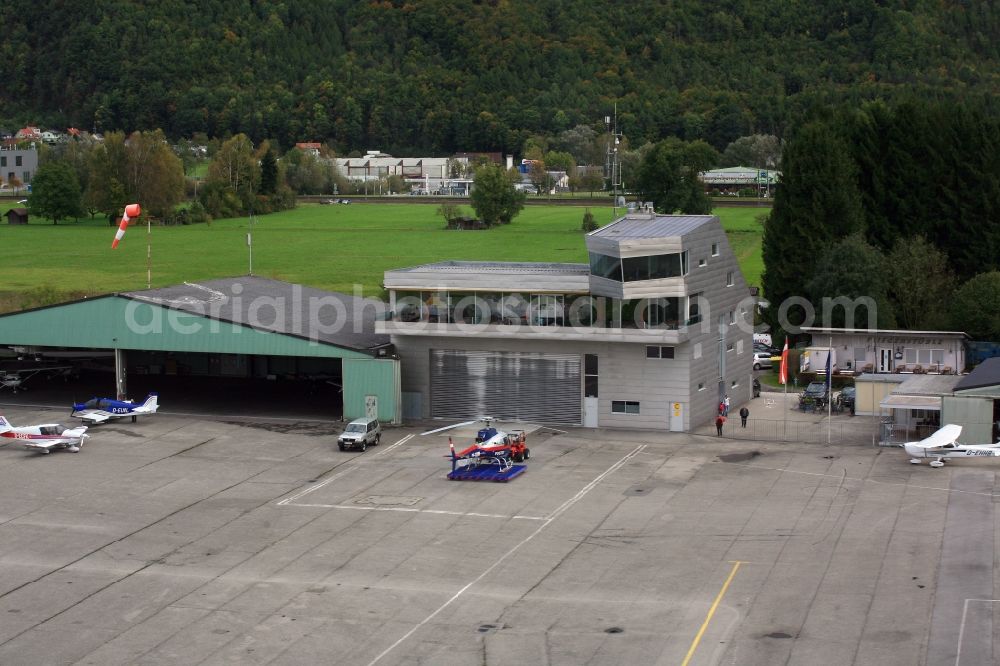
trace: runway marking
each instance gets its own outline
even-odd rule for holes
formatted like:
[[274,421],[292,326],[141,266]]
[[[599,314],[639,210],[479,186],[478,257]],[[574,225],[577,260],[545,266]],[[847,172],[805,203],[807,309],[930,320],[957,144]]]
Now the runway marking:
[[732,569],[730,573],[711,606],[683,661],[680,666],[687,666],[694,654],[704,634],[728,588],[735,576],[742,563],[741,561],[735,561]]
[[479,575],[460,589],[439,607],[422,620],[396,641],[376,656],[367,666],[373,666],[453,603],[475,584],[481,580],[540,533],[557,518],[570,508],[581,499],[606,477],[619,469],[644,449],[647,445],[639,445],[634,449],[594,479],[576,494],[561,505],[544,519],[543,523],[529,535],[511,548]]
[[408,507],[381,507],[335,504],[317,504],[297,503],[288,505],[292,506],[337,509],[343,509],[373,511],[387,511],[436,514],[443,515],[511,519],[532,520],[543,521],[548,517],[540,516],[495,514],[441,510],[423,509]]
[[[278,502],[277,506],[285,506],[292,505],[291,503],[300,498],[324,487],[333,481],[357,469],[361,463],[355,463],[321,482],[309,487],[290,497]],[[391,446],[372,457],[375,457],[387,453],[411,439],[414,436],[411,434],[406,436]]]
[[882,481],[869,478],[847,477],[842,475],[808,472],[783,468],[764,467],[764,466],[741,463],[731,463],[716,461],[709,461],[713,464],[739,466],[747,468],[768,471],[775,471],[812,476],[836,478],[846,480],[870,482],[875,484],[903,486],[907,488],[924,489],[983,496],[996,498],[997,494],[940,487],[934,487],[905,483]]
[[970,602],[980,602],[993,603],[1000,602],[1000,599],[984,599],[968,598],[964,600],[962,617],[961,620],[956,655],[955,666],[959,666],[960,661],[966,621]]

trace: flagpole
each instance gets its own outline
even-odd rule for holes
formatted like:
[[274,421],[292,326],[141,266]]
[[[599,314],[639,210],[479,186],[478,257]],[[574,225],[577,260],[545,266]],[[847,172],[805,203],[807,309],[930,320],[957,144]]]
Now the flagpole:
[[830,336],[829,343],[827,363],[827,389],[828,411],[828,446],[831,442],[832,403],[832,355],[833,351],[832,342],[832,336]]
[[147,215],[147,289],[151,289],[151,218]]

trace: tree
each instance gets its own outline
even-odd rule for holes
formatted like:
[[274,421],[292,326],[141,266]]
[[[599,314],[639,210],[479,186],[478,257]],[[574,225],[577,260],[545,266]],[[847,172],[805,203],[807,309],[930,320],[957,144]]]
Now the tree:
[[52,219],[54,225],[60,220],[70,217],[78,217],[83,214],[80,189],[74,169],[66,162],[60,160],[49,162],[39,167],[32,181],[32,191],[28,199],[28,210],[30,214]]
[[506,170],[495,164],[488,164],[476,170],[470,202],[480,219],[488,225],[501,224],[508,224],[523,208],[526,196],[524,193],[516,190],[515,184],[520,182],[520,175],[516,169]]
[[781,152],[781,142],[776,136],[755,134],[755,135],[740,137],[728,145],[722,155],[719,162],[721,167],[748,166],[763,169],[775,169],[779,168]]
[[451,223],[462,215],[461,207],[457,204],[450,201],[441,203],[436,212],[439,215],[444,218],[446,222],[446,226],[450,227]]
[[[895,319],[891,303],[888,296],[888,281],[885,268],[885,257],[875,248],[867,243],[861,233],[855,233],[831,244],[820,254],[806,289],[819,317],[824,311],[824,299],[836,299],[845,297],[851,300],[866,297],[873,300],[877,309],[875,320],[880,328],[890,328],[895,326]],[[844,307],[835,307],[829,313],[829,321],[819,321],[820,326],[867,328],[870,315],[865,309],[853,313],[854,321],[847,321]]]
[[581,227],[583,231],[588,233],[595,230],[599,227],[590,209],[587,208],[583,217]]
[[254,205],[256,194],[259,190],[261,174],[252,142],[245,134],[237,134],[225,142],[214,154],[209,165],[204,184],[199,191],[199,200],[207,212],[214,217],[226,217],[250,211]]
[[278,184],[278,171],[277,162],[273,151],[269,148],[262,157],[260,166],[261,172],[261,180],[260,189],[261,193],[266,195],[276,193]]
[[940,330],[949,327],[949,314],[946,306],[951,302],[956,280],[950,268],[947,256],[921,236],[897,240],[886,261],[889,291],[900,328],[911,330]]
[[764,267],[762,282],[764,294],[771,305],[765,312],[770,326],[778,325],[777,317],[781,304],[790,296],[801,296],[806,282],[813,273],[814,262],[832,243],[862,229],[863,223],[854,166],[849,157],[843,140],[824,123],[818,122],[804,126],[786,145],[782,159],[783,170],[782,179],[776,189],[773,209],[765,222],[762,249]]
[[679,211],[686,214],[708,214],[711,210],[711,204],[698,177],[699,173],[711,167],[718,154],[704,141],[686,143],[673,137],[655,144],[645,155],[639,169],[637,187],[643,200],[652,201],[656,210],[669,214]]
[[973,339],[987,341],[1000,341],[1000,271],[993,271],[977,275],[962,285],[955,291],[951,306],[951,329],[967,332]]
[[155,217],[165,217],[184,196],[184,175],[182,162],[169,146],[161,130],[150,132],[134,132],[129,138],[125,148],[126,178],[124,182],[127,197],[141,204],[146,213]]

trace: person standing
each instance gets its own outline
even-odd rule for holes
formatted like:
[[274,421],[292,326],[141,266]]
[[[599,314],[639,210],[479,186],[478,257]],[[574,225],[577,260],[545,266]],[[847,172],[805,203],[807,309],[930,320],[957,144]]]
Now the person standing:
[[730,408],[730,399],[728,395],[729,394],[725,394],[723,402],[724,407],[723,416],[729,417],[728,416]]
[[715,423],[717,428],[717,432],[718,436],[722,436],[723,427],[726,420],[725,415],[724,417],[721,413],[716,419]]
[[745,429],[749,415],[749,409],[745,406],[741,408],[739,413],[741,420],[741,426]]

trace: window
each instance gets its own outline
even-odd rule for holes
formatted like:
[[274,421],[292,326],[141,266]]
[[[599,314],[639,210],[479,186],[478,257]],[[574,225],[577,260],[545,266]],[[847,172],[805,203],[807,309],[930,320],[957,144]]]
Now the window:
[[866,363],[867,353],[866,348],[862,347],[854,348],[854,359],[855,367],[859,367],[863,368]]
[[737,340],[736,347],[737,354],[742,354],[743,352],[743,340]]
[[917,350],[913,348],[906,348],[904,351],[904,362],[909,365],[917,363]]
[[736,323],[736,314],[735,310],[731,310],[729,313],[729,325],[735,325]]
[[699,260],[699,267],[705,267],[707,264],[707,260],[703,258],[702,258],[700,259]]
[[702,343],[696,343],[693,348],[693,359],[697,359],[701,358],[702,354]]
[[719,244],[717,243],[713,243],[711,247],[711,254],[713,257],[719,255]]
[[622,270],[625,281],[638,281],[678,277],[687,273],[687,253],[674,253],[672,254],[654,255],[623,258],[621,262]]
[[699,292],[688,297],[688,313],[687,326],[701,322],[700,301],[702,294]]
[[733,343],[728,343],[727,346],[727,352],[731,352],[734,351],[734,347]]
[[731,271],[727,273],[727,286],[733,286],[734,284],[734,273]]
[[732,382],[731,380],[731,388],[737,388],[739,385],[737,381],[733,380]]
[[617,281],[622,281],[622,271],[621,260],[617,258],[590,252],[590,266],[592,275]]
[[23,166],[22,163],[22,156],[18,155],[16,156],[15,157],[15,166]]
[[584,354],[584,387],[585,397],[598,397],[598,356],[595,354]]
[[674,347],[670,346],[646,346],[646,357],[652,359],[674,359]]
[[612,413],[623,414],[640,414],[640,403],[636,401],[612,401]]
[[7,157],[5,156],[0,156],[0,167],[6,167],[7,165]]
[[705,390],[705,386],[703,382],[699,382],[701,383],[698,383],[697,390],[699,391],[703,391]]

